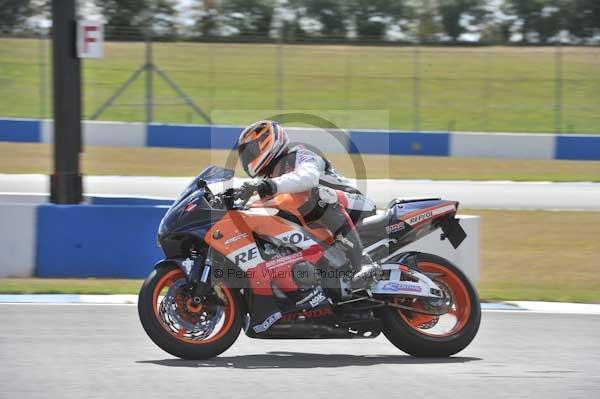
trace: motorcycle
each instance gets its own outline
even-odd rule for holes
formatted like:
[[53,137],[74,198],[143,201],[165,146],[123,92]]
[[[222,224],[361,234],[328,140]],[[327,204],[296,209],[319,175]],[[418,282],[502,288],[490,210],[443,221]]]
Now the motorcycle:
[[144,282],[139,294],[138,311],[143,328],[155,344],[170,354],[183,359],[207,359],[217,356],[234,344],[242,329],[248,337],[259,339],[373,339],[382,333],[393,345],[412,356],[423,357],[447,357],[459,352],[469,345],[477,333],[481,315],[480,304],[476,290],[462,271],[448,260],[432,254],[401,250],[404,246],[441,228],[441,236],[457,248],[467,236],[456,218],[458,202],[432,198],[403,200],[394,198],[382,213],[361,218],[356,225],[366,253],[382,267],[383,275],[366,289],[353,290],[349,283],[352,275],[344,252],[326,227],[305,221],[299,210],[311,202],[309,194],[282,194],[249,202],[247,198],[241,198],[233,187],[214,194],[208,185],[232,180],[233,171],[211,165],[197,176],[167,211],[158,228],[158,242],[165,254]]

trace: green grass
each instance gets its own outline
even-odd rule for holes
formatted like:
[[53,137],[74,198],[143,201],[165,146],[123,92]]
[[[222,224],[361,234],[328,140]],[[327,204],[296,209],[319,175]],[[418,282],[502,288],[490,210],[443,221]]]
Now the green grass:
[[[476,214],[482,216],[482,271],[477,287],[482,300],[537,300],[600,303],[600,275],[597,268],[600,263],[600,246],[597,239],[600,235],[600,212],[501,211],[463,210],[464,214]],[[0,279],[0,293],[68,293],[91,294],[137,294],[141,284],[141,280],[84,279]]]
[[[316,113],[343,127],[392,129],[415,129],[414,116],[418,115],[420,130],[555,132],[556,51],[553,47],[539,48],[493,47],[483,48],[427,47],[419,49],[419,63],[414,63],[415,51],[410,47],[396,47],[288,45],[279,48],[269,44],[158,43],[154,45],[155,63],[175,80],[218,123],[245,124],[281,111],[300,111]],[[562,132],[600,133],[600,48],[563,48],[562,115]],[[49,116],[50,109],[41,110],[40,82],[43,69],[39,64],[39,41],[27,39],[0,39],[0,115],[19,117]],[[144,61],[143,43],[106,43],[104,59],[84,61],[84,110],[88,118]],[[155,102],[163,104],[155,108],[154,120],[164,122],[201,122],[164,82],[155,76],[154,81]],[[142,75],[101,118],[105,120],[143,121],[144,80]],[[50,67],[46,65],[45,81],[50,84]],[[415,95],[418,80],[418,102]]]
[[126,279],[97,279],[93,278],[85,279],[56,279],[34,278],[5,278],[0,280],[0,293],[3,294],[137,294],[142,284],[142,280]]
[[[375,155],[349,156],[345,154],[329,154],[328,158],[340,172],[349,177],[356,177],[354,162],[362,163],[369,178],[460,180],[568,181],[600,181],[600,161],[520,160],[500,159],[475,159],[440,157],[416,157]],[[121,148],[87,146],[81,156],[83,173],[89,175],[135,175],[158,176],[193,176],[210,164],[226,165],[229,152],[224,150],[212,150],[157,148]],[[51,173],[51,145],[45,144],[0,143],[0,173],[36,173],[47,174]],[[243,171],[238,167],[238,175],[243,177]]]
[[538,300],[600,303],[600,276],[597,269],[600,264],[600,212],[503,211],[465,210],[464,213],[481,215],[482,220],[482,274],[477,286],[481,297],[487,300]]

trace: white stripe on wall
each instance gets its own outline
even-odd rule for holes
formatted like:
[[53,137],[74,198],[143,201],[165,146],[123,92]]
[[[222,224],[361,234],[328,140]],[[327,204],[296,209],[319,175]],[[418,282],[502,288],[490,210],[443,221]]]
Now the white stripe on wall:
[[[106,122],[102,121],[83,121],[83,139],[84,145],[104,146],[125,147],[142,147],[146,146],[146,125],[141,123]],[[47,143],[53,142],[53,120],[43,120],[41,128],[41,141]]]
[[507,133],[477,133],[461,132],[461,133],[450,133],[450,152],[449,156],[464,157],[499,158],[528,159],[553,159],[555,150],[555,136],[550,134],[529,134]]
[[36,248],[36,210],[37,206],[33,204],[0,204],[0,240],[0,278],[5,277],[29,277],[33,276],[35,272]]
[[436,231],[402,248],[402,252],[409,251],[417,251],[435,254],[449,260],[465,273],[472,282],[476,282],[480,276],[481,258],[481,225],[481,221],[479,216],[475,216],[459,215],[460,224],[467,234],[467,237],[456,250],[453,248],[448,239],[442,241],[440,238],[441,230]]
[[303,144],[315,148],[324,154],[331,153],[348,153],[349,143],[348,133],[341,130],[334,130],[330,131],[323,129],[286,127],[285,130],[289,137],[290,143]]

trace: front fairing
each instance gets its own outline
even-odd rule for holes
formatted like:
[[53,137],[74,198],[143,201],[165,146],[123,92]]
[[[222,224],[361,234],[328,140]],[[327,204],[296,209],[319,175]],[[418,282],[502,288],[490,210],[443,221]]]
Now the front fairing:
[[213,195],[207,185],[231,179],[233,171],[211,166],[198,175],[183,191],[164,216],[158,228],[158,242],[167,255],[175,251],[173,247],[181,247],[181,241],[192,238],[201,240],[210,227],[225,214],[226,210],[213,208],[209,202]]

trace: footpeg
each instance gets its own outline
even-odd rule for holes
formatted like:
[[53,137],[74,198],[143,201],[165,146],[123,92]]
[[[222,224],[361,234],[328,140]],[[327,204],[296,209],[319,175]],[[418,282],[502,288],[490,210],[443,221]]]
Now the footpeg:
[[364,289],[368,287],[373,283],[375,283],[381,279],[383,273],[380,265],[376,263],[371,263],[362,266],[361,270],[356,273],[353,277],[351,281],[351,286],[353,290],[359,290]]

